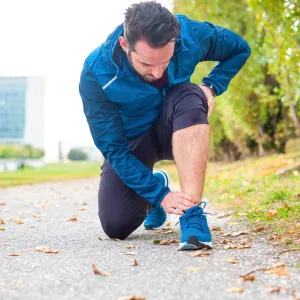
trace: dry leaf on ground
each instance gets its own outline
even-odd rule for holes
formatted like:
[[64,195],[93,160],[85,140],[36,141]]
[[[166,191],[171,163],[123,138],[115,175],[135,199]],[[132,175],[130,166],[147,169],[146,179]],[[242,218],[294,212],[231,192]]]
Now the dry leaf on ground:
[[76,222],[77,220],[77,218],[75,217],[73,217],[68,220],[66,221],[69,222]]
[[164,240],[160,241],[159,245],[168,245],[173,243],[177,243],[181,242],[177,239],[170,239],[168,240]]
[[196,266],[191,266],[187,268],[184,270],[193,271],[197,271],[201,270],[201,268]]
[[88,209],[85,207],[81,207],[78,209],[82,211]]
[[227,260],[225,261],[235,264],[239,263],[239,262],[238,258],[234,257],[232,258],[225,259]]
[[5,221],[2,219],[0,219],[0,224],[5,224]]
[[214,227],[210,230],[215,231],[220,231],[221,229],[221,227]]
[[4,202],[0,202],[0,206],[3,206],[7,204]]
[[5,227],[0,227],[0,230],[3,231],[5,230]]
[[20,256],[20,254],[16,253],[12,253],[8,254],[8,256]]
[[155,233],[172,234],[176,233],[175,232],[173,229],[169,228],[161,228],[163,229],[159,229],[155,230]]
[[271,269],[265,271],[265,274],[269,274],[282,275],[289,275],[290,273],[285,267],[285,263],[276,263],[278,264],[273,265]]
[[244,291],[244,289],[236,287],[235,287],[225,290],[229,293],[243,293]]
[[207,249],[208,248],[203,248],[203,249],[195,251],[190,253],[191,256],[195,257],[199,257],[211,255],[211,252],[206,251]]
[[239,249],[250,248],[251,246],[251,244],[243,244],[245,245],[241,244],[228,244],[224,246],[224,249]]
[[239,232],[225,233],[221,234],[223,237],[230,236],[236,237],[237,236],[249,234],[249,232],[247,231],[237,231]]
[[21,220],[16,220],[16,222],[14,223],[19,224],[23,224],[23,221]]
[[245,276],[239,276],[245,281],[252,281],[256,278],[255,277],[254,275],[247,275]]
[[162,241],[160,240],[152,240],[152,243],[154,244],[158,244]]
[[255,230],[253,231],[258,232],[262,231],[266,228],[262,227],[257,227],[253,229]]
[[95,264],[92,264],[92,268],[95,275],[96,274],[104,276],[111,276],[111,273],[107,272],[104,272],[100,271],[96,268]]
[[267,211],[266,216],[267,218],[271,218],[276,216],[277,215],[277,211],[273,210],[269,211]]
[[60,251],[58,250],[51,249],[45,246],[39,246],[41,247],[36,247],[36,250],[41,252],[48,253],[57,253]]
[[145,300],[147,299],[146,296],[142,295],[133,295],[131,296],[127,296],[119,298],[117,299],[120,300]]
[[134,262],[131,264],[128,265],[132,266],[140,266],[139,262],[135,259],[134,258]]
[[171,226],[171,222],[170,221],[165,225],[167,226]]
[[135,245],[134,245],[127,245],[126,248],[130,249],[134,249],[139,247]]
[[265,292],[268,293],[278,293],[280,292],[282,287],[278,286],[273,286],[269,287],[265,287]]

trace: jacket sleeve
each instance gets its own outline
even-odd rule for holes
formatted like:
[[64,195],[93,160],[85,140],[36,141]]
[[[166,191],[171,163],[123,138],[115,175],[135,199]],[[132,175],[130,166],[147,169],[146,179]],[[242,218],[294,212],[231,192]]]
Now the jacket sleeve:
[[200,22],[188,19],[187,20],[187,25],[189,30],[192,34],[199,48],[201,61],[218,61],[217,65],[212,70],[208,76],[203,78],[203,83],[212,84],[216,90],[216,95],[220,95],[227,90],[229,83],[245,64],[251,53],[251,49],[248,43],[240,36],[232,31],[210,23],[208,22]]
[[79,91],[83,104],[83,108],[90,130],[93,139],[96,146],[102,153],[126,185],[134,190],[138,194],[150,202],[155,207],[160,204],[164,197],[171,190],[164,186],[140,160],[130,151],[124,129],[123,120],[119,114],[117,104],[110,102],[97,80],[87,66],[84,66],[81,74],[79,86]]

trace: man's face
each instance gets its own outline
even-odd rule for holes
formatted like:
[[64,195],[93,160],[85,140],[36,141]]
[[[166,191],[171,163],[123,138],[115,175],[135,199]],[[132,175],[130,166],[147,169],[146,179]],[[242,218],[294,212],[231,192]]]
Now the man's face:
[[128,49],[126,40],[122,37],[120,37],[120,44],[123,49],[127,54],[130,63],[137,73],[146,81],[151,82],[156,80],[162,77],[173,55],[175,45],[175,41],[171,42],[164,46],[159,48],[152,48],[147,42],[143,40],[139,40],[135,45],[133,51],[129,51]]

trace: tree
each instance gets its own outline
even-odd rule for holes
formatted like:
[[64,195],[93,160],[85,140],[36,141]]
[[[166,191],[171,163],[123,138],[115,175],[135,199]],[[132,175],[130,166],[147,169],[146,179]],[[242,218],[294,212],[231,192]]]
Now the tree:
[[72,148],[68,153],[68,158],[73,161],[80,161],[87,160],[88,158],[87,152],[86,154],[85,152],[81,150],[76,148]]
[[[295,115],[299,115],[299,90],[297,86],[299,79],[299,55],[294,55],[296,59],[286,58],[287,53],[296,53],[299,48],[299,36],[297,40],[295,26],[299,27],[294,16],[292,17],[293,23],[284,20],[288,3],[296,1],[285,1],[273,11],[274,1],[244,0],[236,2],[215,0],[209,1],[195,0],[187,2],[183,0],[174,0],[174,13],[185,13],[190,18],[200,21],[208,21],[237,32],[248,41],[252,49],[251,57],[236,77],[231,82],[228,91],[216,99],[216,108],[209,121],[211,125],[211,143],[212,157],[220,159],[222,152],[231,159],[238,159],[241,153],[256,153],[261,156],[267,151],[284,152],[286,143],[290,138],[294,137],[297,126]],[[202,80],[210,71],[215,63],[209,63],[205,62],[198,65],[192,78],[193,82],[200,84]],[[290,13],[295,15],[299,14],[299,10],[290,4]],[[282,37],[272,40],[269,36],[276,35],[280,36],[283,30]],[[265,20],[266,16],[273,19],[270,24]],[[287,78],[293,82],[288,90]],[[293,41],[289,42],[289,35],[293,36]],[[284,75],[280,74],[285,67]],[[263,22],[259,16],[264,16]]]

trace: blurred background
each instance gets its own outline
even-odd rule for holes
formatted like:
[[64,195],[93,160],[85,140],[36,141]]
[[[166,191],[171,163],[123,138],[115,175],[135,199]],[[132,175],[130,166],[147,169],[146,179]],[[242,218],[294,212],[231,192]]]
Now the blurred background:
[[[92,50],[102,43],[115,27],[123,22],[124,11],[129,5],[139,1],[123,0],[78,0],[74,1],[22,0],[0,1],[1,16],[0,20],[1,36],[0,59],[0,159],[2,163],[0,170],[14,169],[14,163],[10,167],[6,160],[19,159],[18,166],[26,163],[36,166],[50,162],[66,161],[70,158],[99,161],[102,155],[94,146],[83,112],[81,100],[78,93],[78,83],[83,61]],[[210,120],[212,130],[210,160],[215,161],[233,161],[252,156],[260,156],[300,149],[300,58],[299,51],[300,37],[299,33],[300,13],[299,3],[295,0],[270,1],[246,0],[236,1],[202,0],[163,0],[158,1],[175,13],[181,13],[200,21],[208,21],[237,32],[248,41],[252,49],[252,54],[246,65],[231,83],[228,91],[216,98],[217,106]],[[216,62],[203,62],[198,65],[192,81],[200,84],[203,77],[209,73]]]

